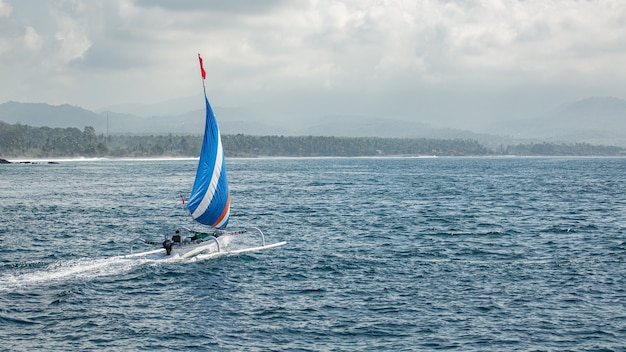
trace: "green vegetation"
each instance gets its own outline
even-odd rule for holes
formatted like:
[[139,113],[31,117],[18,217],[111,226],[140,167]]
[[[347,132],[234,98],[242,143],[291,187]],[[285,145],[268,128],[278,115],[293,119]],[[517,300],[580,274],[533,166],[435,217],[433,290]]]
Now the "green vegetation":
[[520,144],[511,146],[501,147],[496,154],[503,155],[543,156],[541,155],[552,156],[615,156],[626,155],[626,150],[623,148],[615,146],[592,145],[587,143],[564,144],[550,143],[544,142],[542,143],[538,143]]
[[[433,139],[383,138],[363,137],[359,138],[306,136],[255,136],[236,134],[238,135],[223,135],[222,139],[227,156],[234,157],[276,156],[299,157],[322,156],[407,156],[412,155],[447,156],[522,155],[527,156],[617,156],[626,155],[626,151],[622,147],[606,146],[598,146],[585,143],[568,144],[548,143],[536,143],[502,146],[495,150],[488,149],[475,140],[453,139]],[[35,127],[19,124],[12,125],[0,121],[0,157],[54,158],[59,157],[129,157],[198,156],[202,142],[202,136],[178,135],[137,136],[119,135],[110,136],[96,135],[93,127],[85,127],[83,131],[75,128],[61,128]]]
[[338,137],[306,136],[291,137],[283,136],[252,136],[239,134],[223,136],[224,149],[236,156],[301,156],[305,157],[314,156],[386,156],[409,155],[446,155],[450,156],[483,155],[491,153],[476,141],[467,140],[419,139],[405,139],[362,137],[358,138]]
[[100,137],[96,135],[94,127],[87,127],[82,131],[76,128],[62,128],[34,127],[18,124],[14,125],[5,123],[0,121],[0,156],[9,157],[63,157],[86,156],[97,156],[106,154],[108,150],[105,141]]

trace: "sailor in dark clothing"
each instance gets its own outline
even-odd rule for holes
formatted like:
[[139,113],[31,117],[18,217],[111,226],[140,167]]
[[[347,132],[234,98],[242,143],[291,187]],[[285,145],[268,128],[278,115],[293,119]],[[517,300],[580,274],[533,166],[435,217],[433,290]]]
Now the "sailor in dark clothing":
[[172,237],[170,241],[170,239],[166,239],[163,243],[163,247],[165,248],[167,256],[171,254],[172,246],[173,245],[175,244],[180,245],[182,241],[182,238],[178,229]]
[[180,234],[180,230],[176,230],[175,234],[172,237],[172,242],[181,244],[180,243],[182,242],[182,238]]

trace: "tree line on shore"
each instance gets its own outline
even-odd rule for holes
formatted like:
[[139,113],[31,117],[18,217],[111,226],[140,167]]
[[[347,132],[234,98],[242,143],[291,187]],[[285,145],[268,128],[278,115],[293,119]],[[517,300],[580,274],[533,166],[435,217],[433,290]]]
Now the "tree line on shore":
[[[500,146],[495,149],[485,147],[476,140],[462,139],[396,138],[360,137],[292,136],[258,136],[237,134],[221,136],[226,156],[233,157],[278,156],[293,157],[338,156],[352,157],[369,156],[478,156],[493,155],[546,156],[622,156],[626,155],[624,148],[613,146],[603,146],[584,143],[557,143],[545,142]],[[33,158],[84,157],[192,157],[199,155],[203,137],[199,135],[152,135],[148,136],[134,135],[98,135],[93,127],[88,126],[82,131],[76,128],[61,128],[35,127],[19,124],[10,124],[0,121],[0,157],[7,158],[24,157]]]

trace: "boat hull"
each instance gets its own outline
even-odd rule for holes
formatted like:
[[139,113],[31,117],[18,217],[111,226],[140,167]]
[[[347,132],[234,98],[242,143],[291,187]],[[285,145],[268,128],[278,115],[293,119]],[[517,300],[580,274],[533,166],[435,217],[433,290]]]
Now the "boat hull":
[[[233,254],[266,249],[278,247],[286,244],[286,242],[281,242],[270,244],[266,244],[264,235],[261,230],[255,227],[251,227],[241,231],[225,233],[217,237],[207,237],[204,241],[199,243],[183,242],[183,245],[175,244],[171,245],[169,255],[164,247],[162,248],[150,251],[138,253],[133,253],[131,245],[131,254],[123,257],[128,258],[164,259],[167,258],[175,259],[204,258],[222,254]],[[260,237],[260,246],[247,246],[243,248],[233,249],[226,248],[232,241],[234,237],[241,235],[245,233],[257,233]],[[135,241],[149,243],[140,238]],[[157,244],[152,241],[151,244]]]
[[218,238],[213,238],[200,243],[194,243],[178,245],[173,245],[170,255],[175,257],[177,256],[181,258],[189,258],[197,255],[203,253],[217,252],[221,251],[222,247],[226,246],[231,242],[232,236],[225,235]]

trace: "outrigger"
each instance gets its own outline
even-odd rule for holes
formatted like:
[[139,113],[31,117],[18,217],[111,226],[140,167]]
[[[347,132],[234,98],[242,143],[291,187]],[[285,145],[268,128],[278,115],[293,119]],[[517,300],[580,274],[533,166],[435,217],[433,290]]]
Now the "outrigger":
[[[285,244],[287,242],[281,242],[269,245],[266,244],[264,234],[259,228],[253,227],[238,231],[228,231],[216,230],[210,233],[197,231],[184,227],[182,229],[193,235],[185,238],[180,234],[181,229],[176,230],[175,234],[170,237],[166,236],[163,242],[148,241],[142,238],[135,239],[131,245],[130,254],[134,256],[143,254],[142,253],[136,254],[133,253],[134,246],[139,243],[154,245],[161,244],[163,248],[168,256],[177,256],[181,258],[187,258],[192,257],[201,253],[222,253],[222,247],[228,245],[234,236],[253,232],[260,235],[261,242],[261,246],[248,249],[255,250],[270,248]],[[154,252],[145,252],[149,254]]]

